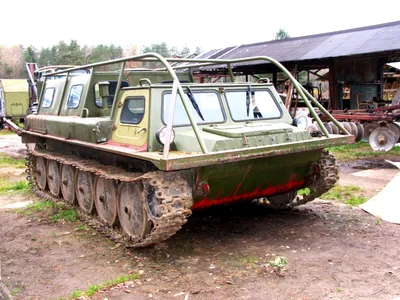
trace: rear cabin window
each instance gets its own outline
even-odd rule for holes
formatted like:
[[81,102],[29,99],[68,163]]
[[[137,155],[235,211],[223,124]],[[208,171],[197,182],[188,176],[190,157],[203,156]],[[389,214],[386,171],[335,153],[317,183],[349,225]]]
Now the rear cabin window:
[[81,97],[83,89],[83,85],[73,85],[70,90],[67,103],[67,108],[71,108],[73,109],[78,107]]
[[271,93],[267,90],[263,90],[259,91],[230,91],[226,92],[226,96],[229,109],[233,120],[236,121],[245,121],[261,119],[266,119],[281,118],[282,113],[277,103],[274,99]]
[[[220,123],[225,121],[224,114],[223,114],[219,97],[216,92],[185,92],[186,99],[189,105],[191,112],[194,117],[197,124]],[[180,95],[177,95],[173,126],[180,126],[190,125],[190,122],[182,102]],[[165,125],[169,121],[170,108],[172,100],[172,93],[166,93],[163,97],[163,121]]]
[[43,108],[47,108],[51,106],[54,96],[55,89],[53,88],[47,88],[44,93],[43,99],[42,102],[42,106]]
[[120,118],[120,122],[123,124],[139,124],[142,120],[144,116],[145,110],[145,99],[142,97],[130,97],[125,100],[123,108],[121,114]]
[[[116,91],[117,81],[113,80],[109,80],[111,81],[106,81],[96,82],[94,85],[95,102],[96,106],[100,108],[105,107],[111,107],[113,103],[114,97]],[[129,83],[126,81],[121,81],[121,88],[128,87]]]

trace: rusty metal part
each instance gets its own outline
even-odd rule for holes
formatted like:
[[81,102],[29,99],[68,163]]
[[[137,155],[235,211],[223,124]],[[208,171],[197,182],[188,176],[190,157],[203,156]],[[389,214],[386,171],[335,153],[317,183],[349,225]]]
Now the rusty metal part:
[[399,141],[400,137],[400,125],[398,125],[398,124],[394,122],[395,123],[388,123],[387,126],[389,128],[395,133],[395,143],[397,143]]
[[133,182],[122,182],[119,187],[117,201],[118,202],[117,206],[120,224],[124,232],[129,236],[132,241],[139,242],[148,234],[151,228],[151,223],[148,218],[144,203],[144,196],[145,198],[142,182],[138,181]]
[[335,157],[327,150],[323,150],[320,160],[318,161],[319,169],[319,173],[316,177],[312,184],[308,186],[309,191],[310,189],[310,194],[308,195],[299,196],[291,205],[295,206],[306,203],[313,200],[318,197],[327,192],[332,188],[339,179],[339,166],[337,165]]
[[353,122],[348,122],[349,125],[351,129],[350,133],[356,137],[357,140],[358,133],[358,129],[355,123]]
[[105,224],[111,226],[116,225],[118,220],[117,205],[117,192],[116,183],[112,180],[103,178],[97,175],[94,182],[94,198],[96,210],[99,217]]
[[361,123],[357,122],[355,124],[357,128],[357,134],[356,139],[355,141],[357,142],[361,140],[364,136],[364,128]]
[[62,196],[64,200],[65,201],[71,205],[75,204],[76,200],[75,191],[75,170],[72,166],[68,165],[61,165],[61,190]]
[[343,127],[350,133],[351,133],[351,128],[348,122],[342,122]]
[[37,157],[35,161],[35,176],[37,187],[41,190],[45,190],[47,185],[47,180],[46,161],[44,158],[40,157]]
[[339,128],[332,122],[327,123],[330,125],[332,129],[332,133],[335,134],[339,134]]
[[297,196],[297,190],[296,190],[285,193],[268,197],[267,198],[270,207],[277,210],[289,208],[289,206],[292,202],[296,200]]
[[55,161],[49,160],[51,161],[47,161],[47,179],[48,187],[50,192],[53,196],[58,197],[60,192],[61,178],[59,166],[59,164]]
[[264,199],[259,199],[258,203],[265,205],[274,209],[285,209],[307,203],[311,201],[325,193],[329,191],[339,179],[339,168],[337,164],[334,156],[327,150],[323,150],[320,159],[317,163],[318,170],[318,174],[316,174],[313,181],[308,187],[310,191],[309,195],[297,196],[297,190],[288,192],[283,194],[267,197],[267,201]]
[[396,142],[395,139],[395,134],[392,130],[387,127],[381,126],[383,127],[378,127],[374,129],[371,133],[369,137],[369,143],[372,148],[377,151],[389,151],[394,146]]
[[75,191],[79,206],[85,213],[91,214],[95,208],[94,203],[93,177],[92,173],[86,171],[78,170],[76,172]]
[[323,125],[326,129],[329,134],[332,134],[333,132],[333,130],[330,124],[326,122],[324,122]]
[[367,123],[363,124],[364,130],[364,138],[368,140],[370,135],[372,131],[378,127],[379,127],[378,123],[374,122],[369,122],[371,123]]
[[[104,223],[97,215],[89,214],[82,210],[78,210],[82,220],[114,241],[120,243],[126,247],[131,248],[145,247],[150,245],[155,244],[167,239],[173,235],[187,222],[187,218],[191,213],[190,207],[193,203],[191,188],[181,172],[150,172],[146,173],[134,172],[128,172],[120,167],[102,165],[98,161],[83,159],[76,156],[50,152],[42,149],[37,149],[28,154],[27,169],[26,173],[32,189],[37,196],[54,201],[61,200],[51,195],[49,191],[37,189],[36,180],[36,162],[38,158],[57,161],[62,165],[62,171],[66,165],[78,170],[91,173],[106,179],[114,180],[119,183],[124,182],[142,182],[146,197],[143,197],[144,205],[148,217],[152,222],[150,231],[141,241],[134,241],[122,230],[118,227],[104,226]],[[67,206],[72,207],[70,202],[61,199]]]

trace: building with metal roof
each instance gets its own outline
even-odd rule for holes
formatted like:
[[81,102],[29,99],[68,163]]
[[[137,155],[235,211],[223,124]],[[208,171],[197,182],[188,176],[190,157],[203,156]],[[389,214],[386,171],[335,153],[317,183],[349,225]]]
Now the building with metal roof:
[[[215,49],[202,54],[197,58],[204,58],[235,59],[256,56],[269,56],[279,61],[287,68],[295,73],[306,70],[316,74],[322,69],[328,69],[323,79],[329,79],[329,88],[330,108],[357,108],[357,101],[365,101],[372,97],[383,98],[383,68],[386,63],[400,61],[400,21],[394,22],[333,32],[319,34],[258,43],[233,46],[221,49]],[[233,68],[234,74],[249,75],[272,73],[274,84],[277,84],[277,68],[270,63],[260,62],[234,64]],[[203,67],[198,70],[199,73],[216,74],[225,72],[226,70],[215,68]],[[346,99],[343,93],[344,88],[350,91],[350,99]]]

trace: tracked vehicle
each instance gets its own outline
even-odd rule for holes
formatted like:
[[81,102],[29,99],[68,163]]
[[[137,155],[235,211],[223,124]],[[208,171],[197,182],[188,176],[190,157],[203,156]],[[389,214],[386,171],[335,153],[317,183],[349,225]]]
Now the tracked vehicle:
[[[166,59],[156,53],[142,55],[87,65],[47,74],[53,78],[62,73],[58,79],[45,79],[40,93],[38,112],[27,116],[22,137],[23,142],[34,146],[28,157],[28,177],[35,193],[41,197],[64,201],[70,205],[77,205],[82,216],[87,222],[127,247],[144,247],[167,239],[179,230],[194,210],[232,202],[264,199],[266,205],[281,208],[310,201],[330,189],[338,179],[338,169],[333,156],[323,148],[355,142],[353,137],[312,97],[306,97],[302,88],[284,67],[272,58],[264,57],[230,60]],[[235,62],[257,60],[268,61],[277,65],[289,76],[307,104],[321,130],[320,134],[310,133],[302,127],[292,125],[293,121],[272,84],[268,83],[235,83],[231,66]],[[231,75],[231,83],[198,84],[193,81],[193,70],[205,65],[226,65]],[[329,134],[313,109],[313,104],[325,113],[340,129],[341,134]],[[130,61],[149,61],[157,63],[158,69],[151,72],[125,68]],[[310,194],[297,198],[297,191],[306,187],[310,188]],[[119,65],[118,71],[102,71],[108,65]],[[76,74],[79,69],[91,70],[86,74]]]

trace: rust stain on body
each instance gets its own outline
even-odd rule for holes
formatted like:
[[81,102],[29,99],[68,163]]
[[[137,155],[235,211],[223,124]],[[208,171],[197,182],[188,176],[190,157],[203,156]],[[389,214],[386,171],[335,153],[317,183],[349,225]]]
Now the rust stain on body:
[[212,206],[235,202],[245,200],[251,200],[269,196],[280,193],[288,192],[289,191],[302,188],[304,186],[305,180],[303,179],[298,181],[292,180],[289,181],[285,184],[277,186],[272,186],[262,189],[257,189],[253,191],[231,196],[232,197],[219,198],[219,192],[214,199],[205,198],[201,200],[196,202],[192,207],[193,210],[198,209],[204,208]]

